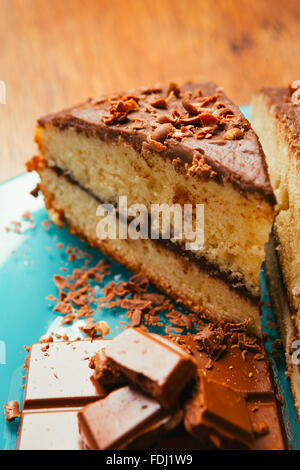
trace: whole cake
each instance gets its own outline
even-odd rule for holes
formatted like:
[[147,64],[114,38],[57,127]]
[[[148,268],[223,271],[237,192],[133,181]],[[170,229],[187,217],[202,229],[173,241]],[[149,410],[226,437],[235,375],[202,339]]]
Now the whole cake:
[[300,339],[300,164],[300,80],[296,80],[287,88],[264,88],[254,96],[252,104],[252,119],[254,127],[260,138],[265,152],[272,184],[277,200],[276,213],[273,231],[267,250],[266,268],[274,307],[280,322],[286,351],[286,358],[289,374],[297,408],[300,417],[300,381],[299,362],[296,349],[300,347],[296,341]]
[[[240,111],[213,82],[199,84],[187,83],[181,86],[171,82],[167,88],[158,86],[88,101],[80,105],[39,119],[36,134],[40,154],[28,163],[28,170],[38,170],[41,178],[41,188],[50,214],[58,224],[65,218],[70,229],[134,272],[143,271],[156,286],[194,311],[214,320],[240,322],[249,319],[249,330],[260,335],[259,306],[259,271],[264,258],[264,246],[271,230],[275,200],[269,179],[263,151],[256,135]],[[126,195],[128,206],[142,204],[150,214],[152,205],[191,205],[194,215],[198,204],[204,205],[204,244],[195,249],[186,249],[187,236],[179,239],[174,236],[177,228],[175,218],[171,222],[171,237],[167,238],[159,226],[159,237],[113,238],[99,239],[96,232],[100,217],[96,215],[98,205],[104,203],[113,205],[121,221],[119,200]]]

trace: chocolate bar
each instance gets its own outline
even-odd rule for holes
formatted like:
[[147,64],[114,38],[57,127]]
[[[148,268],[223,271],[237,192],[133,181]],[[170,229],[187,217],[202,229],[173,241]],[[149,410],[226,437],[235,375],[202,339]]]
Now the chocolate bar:
[[88,449],[92,450],[127,449],[131,448],[138,449],[144,449],[150,447],[165,430],[175,428],[181,420],[182,414],[180,411],[170,414],[155,400],[146,395],[142,392],[129,386],[125,386],[112,392],[105,398],[89,405],[83,408],[78,414],[79,428]]
[[92,371],[88,366],[90,359],[104,347],[107,341],[103,340],[89,341],[62,342],[43,344],[34,344],[31,348],[28,365],[28,371],[17,447],[21,450],[76,450],[83,449],[78,429],[77,416],[79,410],[85,405],[107,395],[107,390],[92,379]]
[[161,337],[157,335],[150,335],[133,328],[128,328],[107,345],[105,349],[105,354],[109,362],[113,365],[115,369],[120,371],[147,393],[158,400],[166,409],[171,409],[176,403],[183,389],[195,376],[197,367],[193,358],[182,349],[171,342],[166,340],[161,340]]
[[107,395],[107,391],[97,382],[93,383],[91,379],[92,371],[88,366],[90,358],[101,350],[107,341],[92,341],[51,343],[47,343],[47,350],[44,344],[36,344],[32,346],[30,354],[30,368],[29,366],[24,402],[24,409],[45,409],[50,408],[83,406],[88,403]]
[[[226,415],[221,404],[224,398],[216,393],[214,403],[209,402],[210,394],[204,393],[202,398],[211,412],[210,428],[211,434],[218,437],[209,441],[196,431],[196,425],[187,429],[195,435],[190,435],[180,422],[180,410],[171,411],[166,409],[154,398],[140,390],[126,386],[110,393],[108,389],[93,378],[94,371],[89,367],[91,358],[115,342],[117,338],[111,342],[102,340],[52,343],[32,345],[30,356],[27,381],[22,412],[18,449],[45,449],[122,448],[191,449],[217,447],[220,442],[221,447],[239,448],[241,444],[258,449],[286,449],[285,439],[275,395],[270,377],[266,356],[257,361],[253,352],[244,353],[238,348],[228,348],[218,360],[212,362],[207,352],[198,350],[194,336],[180,337],[184,344],[191,352],[203,377],[204,387],[212,382],[216,383],[218,392],[225,387],[230,395],[226,401],[226,408],[232,406],[232,395],[239,397],[240,406],[243,410],[241,425],[239,414],[233,424],[231,414]],[[107,419],[105,436],[97,431],[97,421],[100,415],[102,423],[104,410],[108,410],[108,417],[118,416],[118,421],[124,423],[120,429],[113,428],[113,419]],[[171,343],[166,339],[153,335],[159,344],[168,344],[171,351],[183,351],[175,344]],[[197,423],[196,408],[191,406],[184,422]],[[180,402],[187,401],[189,395],[193,390],[193,381],[186,388]],[[245,408],[241,403],[246,404],[254,436],[251,442],[251,431],[247,423]],[[122,394],[125,398],[122,407],[120,400],[114,400]],[[136,411],[142,403],[147,404],[147,408]],[[232,437],[224,443],[229,428]],[[77,415],[79,419],[81,434],[79,433]],[[127,342],[126,347],[130,349],[131,344]],[[138,398],[131,400],[133,395]],[[148,334],[142,336],[148,339]]]

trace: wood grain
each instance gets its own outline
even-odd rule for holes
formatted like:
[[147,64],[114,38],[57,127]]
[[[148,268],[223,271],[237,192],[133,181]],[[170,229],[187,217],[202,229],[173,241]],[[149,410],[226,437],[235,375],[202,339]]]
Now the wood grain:
[[103,93],[159,82],[167,83],[170,79],[180,82],[188,79],[201,80],[213,79],[223,86],[230,96],[239,103],[247,103],[253,91],[263,85],[273,85],[286,84],[293,79],[299,78],[300,62],[300,2],[296,0],[84,0],[0,0],[0,79],[7,84],[7,105],[0,104],[0,182],[23,171],[25,160],[36,152],[33,137],[36,117]]

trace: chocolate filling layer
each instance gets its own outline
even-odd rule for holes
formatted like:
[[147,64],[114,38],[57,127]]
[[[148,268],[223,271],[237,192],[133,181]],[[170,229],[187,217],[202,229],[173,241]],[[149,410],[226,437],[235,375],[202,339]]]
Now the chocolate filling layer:
[[[218,265],[210,262],[204,257],[190,250],[186,250],[177,243],[172,242],[168,239],[151,239],[150,236],[148,240],[170,250],[179,256],[181,256],[187,259],[203,271],[207,272],[211,276],[219,279],[226,283],[228,287],[243,297],[248,299],[254,304],[259,303],[259,296],[256,296],[245,286],[243,278],[229,271],[221,271]],[[57,167],[48,167],[52,170],[59,176],[66,178],[70,183],[77,186],[99,202],[99,204],[111,204],[115,206],[115,201],[103,201],[90,190],[84,187],[69,175]],[[128,219],[126,223],[131,222]]]

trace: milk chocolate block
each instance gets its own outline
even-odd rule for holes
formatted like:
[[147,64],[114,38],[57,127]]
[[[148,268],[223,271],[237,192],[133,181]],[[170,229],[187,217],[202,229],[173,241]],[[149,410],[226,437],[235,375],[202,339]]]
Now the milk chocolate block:
[[[200,84],[188,82],[179,87],[176,83],[106,96],[39,119],[36,134],[40,155],[28,163],[28,170],[37,170],[41,178],[40,186],[50,215],[56,223],[67,221],[71,231],[85,238],[94,246],[135,272],[143,272],[159,288],[194,311],[214,321],[223,320],[238,322],[250,318],[249,329],[260,335],[259,304],[259,270],[264,257],[263,249],[272,225],[275,200],[267,172],[264,154],[256,135],[238,108],[214,82]],[[204,204],[205,220],[204,228],[205,236],[204,246],[186,250],[189,234],[184,232],[181,238],[172,237],[164,239],[161,225],[158,238],[133,238],[101,239],[97,236],[96,228],[101,219],[96,213],[99,203],[112,204],[126,229],[129,218],[121,219],[120,196],[127,196],[127,205],[144,204],[149,215],[153,204],[172,206],[177,203],[182,209],[185,204]],[[170,230],[172,235],[178,228],[172,219]]]
[[105,349],[105,355],[111,364],[147,393],[158,400],[165,408],[170,409],[176,404],[183,389],[194,377],[196,373],[196,363],[190,355],[186,353],[183,349],[157,335],[150,335],[133,328],[128,328],[109,343]]
[[70,409],[66,408],[57,410],[45,410],[31,411],[24,413],[19,431],[20,435],[18,442],[18,450],[83,450],[83,445],[78,428],[78,424],[77,419],[78,409]]
[[202,442],[202,444],[206,443],[207,448],[211,447],[215,447],[224,449],[253,448],[254,444],[254,436],[249,415],[246,401],[244,397],[225,385],[207,378],[204,374],[201,374],[191,400],[186,403],[184,423],[187,431]]
[[129,386],[126,386],[112,392],[105,398],[83,408],[78,414],[78,418],[81,435],[88,449],[95,450],[121,449],[138,448],[144,449],[153,444],[164,431],[172,429],[178,425],[182,417],[182,412],[176,412],[172,415],[162,408],[159,403],[142,392]]
[[88,367],[89,361],[94,354],[102,349],[105,345],[107,341],[96,340],[94,341],[81,341],[71,342],[49,343],[46,350],[45,344],[36,344],[31,347],[30,358],[30,364],[25,392],[24,405],[24,410],[34,409],[78,406],[82,406],[101,397],[106,395],[107,391],[98,383],[92,381],[92,377],[93,371]]
[[88,367],[89,360],[105,346],[106,341],[100,340],[88,341],[62,342],[43,344],[36,344],[32,345],[29,357],[27,378],[19,432],[19,437],[17,445],[19,450],[77,450],[82,449],[77,422],[77,414],[81,407],[104,396],[108,393],[101,384],[95,382],[92,378],[93,371]]

